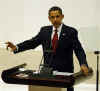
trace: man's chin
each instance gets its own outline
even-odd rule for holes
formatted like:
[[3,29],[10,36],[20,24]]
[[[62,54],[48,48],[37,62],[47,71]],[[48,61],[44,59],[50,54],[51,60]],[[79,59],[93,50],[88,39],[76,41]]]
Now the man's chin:
[[57,28],[61,25],[59,24],[54,24],[54,27]]

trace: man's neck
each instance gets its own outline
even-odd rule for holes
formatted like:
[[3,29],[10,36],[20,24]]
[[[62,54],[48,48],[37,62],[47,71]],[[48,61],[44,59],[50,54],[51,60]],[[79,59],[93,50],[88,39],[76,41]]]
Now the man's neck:
[[61,25],[62,23],[57,26],[54,26],[55,29],[58,29]]
[[62,23],[57,27],[53,26],[53,30],[59,30],[62,25]]

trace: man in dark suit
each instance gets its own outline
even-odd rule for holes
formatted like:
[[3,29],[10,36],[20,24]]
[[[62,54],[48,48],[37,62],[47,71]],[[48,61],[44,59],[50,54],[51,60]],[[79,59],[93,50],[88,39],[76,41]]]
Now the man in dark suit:
[[[73,62],[73,51],[74,51],[78,59],[81,69],[84,73],[86,76],[88,73],[88,65],[86,60],[86,56],[84,51],[79,40],[78,39],[78,33],[76,29],[72,27],[66,25],[62,23],[64,16],[62,12],[61,8],[55,6],[55,7],[50,8],[48,16],[49,19],[52,24],[51,26],[45,26],[41,28],[39,33],[36,36],[29,40],[27,40],[19,44],[15,45],[13,43],[9,42],[7,42],[7,48],[10,47],[14,53],[18,53],[26,50],[33,49],[40,45],[41,44],[43,49],[44,63],[45,64],[47,64],[55,70],[62,72],[69,72],[73,73],[74,69]],[[67,88],[67,91],[74,91],[74,89],[72,88]],[[54,37],[55,35],[55,39]]]

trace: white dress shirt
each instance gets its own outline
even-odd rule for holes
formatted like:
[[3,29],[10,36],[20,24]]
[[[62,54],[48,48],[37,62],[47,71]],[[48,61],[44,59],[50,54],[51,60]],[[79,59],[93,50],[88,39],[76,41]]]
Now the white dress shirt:
[[58,38],[59,39],[61,33],[62,25],[64,24],[62,24],[56,29],[53,25],[53,29],[51,37],[52,40],[55,32],[55,30],[57,30]]

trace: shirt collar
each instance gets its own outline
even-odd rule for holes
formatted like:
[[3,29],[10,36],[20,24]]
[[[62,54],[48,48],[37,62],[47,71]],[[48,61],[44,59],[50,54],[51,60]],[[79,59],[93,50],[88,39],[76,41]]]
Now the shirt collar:
[[[58,32],[61,32],[62,26],[63,24],[61,22],[61,24],[57,29]],[[56,29],[53,25],[53,30],[57,30]]]
[[[61,32],[61,31],[63,24],[63,22],[57,29],[58,33],[57,31],[58,37],[59,39]],[[54,29],[55,31],[55,27],[53,25],[52,37],[52,39],[55,32]]]

